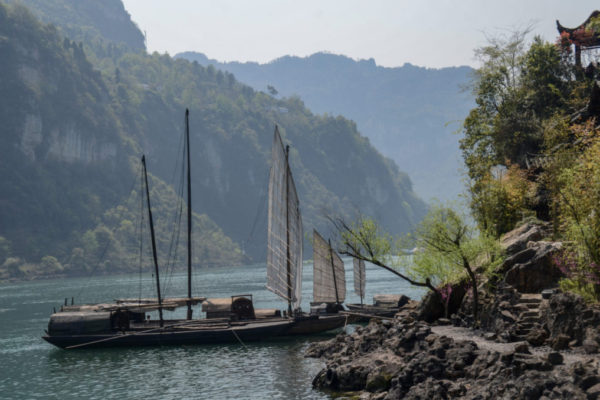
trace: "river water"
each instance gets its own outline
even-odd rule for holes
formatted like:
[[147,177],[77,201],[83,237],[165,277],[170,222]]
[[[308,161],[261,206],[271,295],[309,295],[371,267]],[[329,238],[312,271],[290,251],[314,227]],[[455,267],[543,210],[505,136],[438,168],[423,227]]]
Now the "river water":
[[[76,304],[98,302],[126,297],[153,296],[153,276],[135,275],[47,280],[0,285],[0,399],[148,399],[328,399],[328,394],[311,389],[311,380],[324,365],[321,361],[302,357],[310,342],[332,337],[335,333],[301,338],[272,340],[268,342],[229,345],[99,349],[68,351],[55,348],[41,339],[50,313],[68,298],[74,297]],[[201,269],[194,281],[194,296],[227,297],[234,294],[252,294],[256,308],[286,308],[286,304],[265,288],[266,270],[264,264],[227,268]],[[371,302],[374,293],[403,293],[412,298],[419,298],[422,293],[388,272],[373,266],[367,266],[366,302]],[[184,273],[164,277],[166,296],[184,296],[187,290]],[[302,308],[308,310],[312,292],[312,263],[304,263]],[[352,289],[352,262],[346,259],[347,303],[360,302]],[[184,317],[185,309],[173,314],[166,313],[165,317]]]

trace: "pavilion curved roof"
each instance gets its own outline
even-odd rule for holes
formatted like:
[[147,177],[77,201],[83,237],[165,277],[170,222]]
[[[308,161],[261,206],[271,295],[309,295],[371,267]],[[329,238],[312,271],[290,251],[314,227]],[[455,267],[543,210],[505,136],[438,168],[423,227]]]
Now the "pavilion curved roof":
[[557,29],[562,39],[567,40],[571,43],[582,48],[595,48],[600,47],[600,11],[596,10],[580,25],[574,28],[569,28],[562,26],[558,20],[556,21],[557,25]]

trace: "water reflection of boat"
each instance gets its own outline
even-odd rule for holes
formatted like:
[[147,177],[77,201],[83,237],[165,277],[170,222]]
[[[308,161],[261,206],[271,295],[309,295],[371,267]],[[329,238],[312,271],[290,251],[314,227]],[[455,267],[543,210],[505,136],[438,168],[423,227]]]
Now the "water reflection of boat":
[[[193,297],[191,291],[191,233],[191,203],[188,111],[186,110],[187,183],[188,193],[188,296],[184,298],[162,299],[155,238],[145,159],[142,156],[143,178],[148,214],[156,281],[157,297],[152,299],[129,299],[117,300],[113,303],[88,305],[64,305],[59,312],[51,315],[46,334],[43,339],[58,347],[65,348],[126,346],[204,344],[255,341],[278,335],[288,331],[293,322],[288,319],[276,318],[256,318],[252,305],[252,296],[232,296],[230,310],[224,318],[216,317],[192,320],[192,306],[205,301],[205,297]],[[163,310],[172,310],[187,307],[187,318],[167,320],[163,319]],[[158,311],[159,320],[150,320],[148,313]]]

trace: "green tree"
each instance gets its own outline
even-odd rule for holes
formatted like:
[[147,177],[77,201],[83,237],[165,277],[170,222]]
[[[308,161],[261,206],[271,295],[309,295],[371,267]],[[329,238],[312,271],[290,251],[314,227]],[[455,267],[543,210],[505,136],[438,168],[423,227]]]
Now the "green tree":
[[583,142],[572,150],[578,156],[570,165],[566,166],[555,172],[556,182],[556,203],[558,214],[557,220],[560,232],[564,238],[565,247],[562,259],[556,260],[566,276],[561,282],[561,288],[579,293],[587,299],[597,301],[600,297],[600,141],[594,128],[589,124],[571,131]]
[[488,269],[496,265],[500,259],[500,250],[496,241],[485,234],[480,234],[465,222],[465,218],[458,212],[450,207],[434,206],[415,231],[415,244],[417,249],[410,271],[412,275],[419,279],[430,278],[439,285],[459,281],[464,278],[468,278],[473,294],[473,320],[478,321],[478,272],[477,267],[482,263],[487,264]]
[[50,274],[58,272],[63,270],[62,266],[56,258],[52,256],[44,256],[41,260],[40,264],[40,268],[47,274]]
[[[544,121],[557,114],[564,114],[569,111],[567,99],[571,89],[571,69],[565,64],[557,47],[536,36],[528,48],[525,39],[528,32],[517,32],[508,37],[492,39],[489,44],[475,51],[482,65],[476,72],[472,87],[477,106],[470,112],[463,125],[464,136],[460,144],[470,180],[471,209],[482,229],[499,235],[513,228],[513,223],[505,223],[516,219],[512,215],[508,217],[502,213],[496,213],[501,220],[489,218],[495,214],[487,212],[487,201],[491,198],[501,199],[506,198],[506,202],[496,201],[498,208],[514,209],[515,204],[509,202],[510,194],[502,193],[499,198],[495,193],[505,190],[492,175],[493,168],[498,166],[526,168],[528,155],[541,153],[544,148]],[[522,210],[516,210],[517,215]]]
[[[476,269],[477,262],[486,264],[490,267],[496,265],[500,258],[500,251],[496,241],[485,235],[477,235],[476,231],[466,223],[464,218],[455,210],[449,207],[434,206],[419,225],[409,239],[395,239],[381,230],[373,220],[361,217],[355,222],[350,224],[340,219],[330,218],[341,236],[341,253],[366,261],[390,271],[411,284],[420,287],[425,287],[439,295],[442,300],[448,294],[443,292],[443,286],[467,278],[472,288],[474,300],[473,307],[473,315],[476,322],[478,318],[478,303],[477,276],[480,270]],[[404,256],[407,242],[417,248],[410,262]]]

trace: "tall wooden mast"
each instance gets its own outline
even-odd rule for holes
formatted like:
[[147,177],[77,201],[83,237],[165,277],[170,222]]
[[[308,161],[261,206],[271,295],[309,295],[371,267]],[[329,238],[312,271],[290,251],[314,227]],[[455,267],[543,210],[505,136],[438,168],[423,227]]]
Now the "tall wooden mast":
[[335,267],[333,257],[333,252],[330,239],[328,241],[329,249],[333,279],[335,292],[336,302],[338,304],[340,303],[336,276],[335,269]]
[[286,256],[287,276],[288,298],[288,314],[291,318],[292,314],[292,298],[291,265],[289,225],[289,178],[290,174],[289,167],[289,145],[286,145],[285,150],[285,157],[286,169],[285,174],[286,196],[285,200],[286,208]]
[[187,212],[187,229],[188,233],[187,242],[187,249],[188,261],[187,265],[188,269],[188,291],[187,314],[187,318],[189,321],[192,317],[192,242],[191,238],[192,232],[192,218],[191,187],[191,178],[190,155],[189,121],[189,109],[186,109],[185,117],[186,127],[186,137],[187,159],[187,205],[188,203]]
[[158,266],[156,245],[154,228],[150,202],[149,188],[147,174],[146,164],[145,159],[145,155],[142,155],[142,161],[146,193],[148,211],[152,245],[153,259],[155,268],[156,284],[157,288],[158,308],[159,313],[160,327],[164,325],[162,309],[162,303],[160,287],[159,270]]

